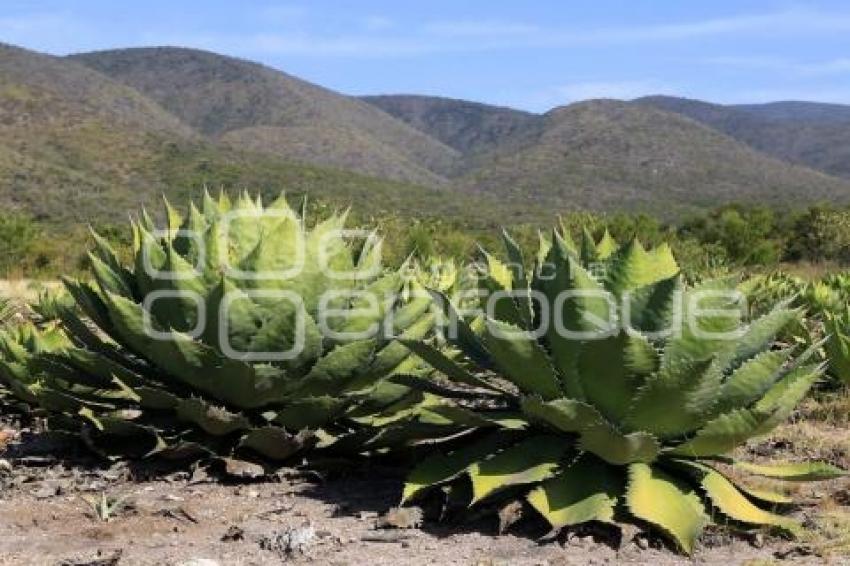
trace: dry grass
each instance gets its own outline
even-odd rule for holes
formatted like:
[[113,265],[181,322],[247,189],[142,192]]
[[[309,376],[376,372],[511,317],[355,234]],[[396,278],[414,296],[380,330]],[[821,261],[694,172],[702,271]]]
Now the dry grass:
[[8,298],[19,304],[23,304],[31,302],[38,298],[39,293],[45,290],[55,290],[61,288],[61,282],[54,280],[48,280],[44,281],[29,279],[20,279],[6,280],[0,279],[0,297]]
[[[826,461],[850,470],[850,443],[847,427],[850,422],[850,388],[840,391],[824,392],[810,398],[803,403],[792,421],[779,427],[767,437],[748,447],[746,458],[751,460]],[[787,484],[796,499],[805,503],[803,510],[807,530],[798,542],[805,552],[822,559],[833,558],[844,560],[850,556],[850,479],[843,478],[832,482]]]

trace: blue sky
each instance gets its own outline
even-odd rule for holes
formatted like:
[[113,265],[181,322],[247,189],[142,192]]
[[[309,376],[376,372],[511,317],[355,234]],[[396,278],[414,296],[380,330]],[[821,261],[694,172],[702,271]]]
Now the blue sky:
[[166,45],[192,46],[259,61],[335,90],[351,94],[418,93],[456,97],[540,111],[576,100],[598,97],[631,98],[651,93],[675,94],[719,102],[757,102],[792,99],[850,103],[850,3],[839,1],[808,2],[727,0],[709,2],[597,0],[593,1],[386,1],[382,0],[293,2],[245,1],[240,2],[152,0],[144,2],[33,0],[2,0],[0,11],[0,41],[57,54],[125,46]]

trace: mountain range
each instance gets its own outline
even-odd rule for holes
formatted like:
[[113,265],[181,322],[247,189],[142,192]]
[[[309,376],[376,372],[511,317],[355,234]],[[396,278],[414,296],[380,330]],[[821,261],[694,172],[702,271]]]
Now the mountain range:
[[347,96],[257,63],[198,50],[166,47],[122,49],[58,57],[0,44],[0,205],[22,209],[49,220],[108,218],[164,193],[178,201],[204,185],[307,193],[370,210],[393,210],[414,214],[455,215],[504,223],[545,218],[567,209],[638,210],[673,216],[731,201],[796,206],[822,201],[850,203],[850,106],[785,101],[758,105],[722,105],[659,95],[630,101],[594,100],[565,105],[540,114],[462,100],[414,95]]

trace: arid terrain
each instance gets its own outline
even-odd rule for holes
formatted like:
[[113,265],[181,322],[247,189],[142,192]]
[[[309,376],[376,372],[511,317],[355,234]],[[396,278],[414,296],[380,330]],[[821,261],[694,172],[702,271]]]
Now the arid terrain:
[[[567,532],[549,540],[541,522],[529,512],[499,537],[497,517],[484,515],[467,524],[438,523],[427,516],[421,525],[399,530],[385,513],[395,505],[401,488],[402,472],[390,469],[349,469],[331,472],[288,467],[249,481],[220,475],[199,467],[189,470],[159,470],[151,463],[110,465],[73,452],[7,417],[2,426],[3,449],[0,471],[0,565],[152,565],[179,564],[210,565],[295,563],[340,564],[605,564],[845,564],[850,562],[850,480],[838,480],[837,485],[803,484],[796,496],[806,503],[796,512],[809,530],[802,540],[790,541],[761,532],[708,531],[692,560],[673,553],[653,534],[628,525],[622,530],[601,526]],[[748,458],[824,459],[846,467],[850,462],[850,446],[842,429],[829,424],[847,419],[847,396],[833,394],[804,406],[794,425],[782,427],[767,439],[747,447]],[[109,503],[124,498],[104,521],[94,509],[104,496]]]

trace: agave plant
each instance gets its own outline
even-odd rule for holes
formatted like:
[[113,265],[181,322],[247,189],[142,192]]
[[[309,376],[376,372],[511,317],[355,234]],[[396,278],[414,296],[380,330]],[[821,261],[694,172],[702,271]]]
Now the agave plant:
[[818,280],[807,282],[780,272],[776,272],[767,276],[755,277],[743,283],[740,288],[746,294],[753,312],[764,312],[769,301],[788,300],[792,304],[805,310],[807,316],[801,321],[788,327],[781,337],[786,341],[806,345],[822,342],[823,346],[816,354],[827,363],[828,373],[838,385],[850,383],[850,316],[847,309],[850,302],[850,277],[845,273],[830,274]]
[[765,508],[790,501],[781,494],[754,489],[741,473],[790,480],[828,479],[843,472],[824,463],[741,463],[728,453],[786,420],[823,369],[807,360],[811,353],[792,347],[773,348],[775,336],[799,317],[799,311],[782,306],[743,326],[740,304],[731,281],[708,282],[686,289],[668,246],[645,250],[637,240],[618,247],[609,236],[596,244],[588,234],[577,247],[556,231],[533,269],[526,269],[520,248],[506,235],[507,264],[487,254],[488,274],[481,283],[492,294],[480,328],[474,329],[445,301],[444,335],[462,354],[451,361],[429,342],[404,342],[449,379],[488,392],[488,403],[464,408],[462,400],[451,414],[443,413],[444,422],[463,422],[476,429],[465,446],[433,455],[410,472],[402,497],[405,502],[438,485],[453,499],[464,498],[471,504],[521,496],[556,529],[589,521],[613,522],[628,517],[656,526],[688,554],[706,524],[725,520],[797,531],[796,522]]
[[44,303],[45,319],[59,318],[41,331],[30,324],[0,335],[0,378],[18,398],[50,414],[52,426],[79,432],[97,450],[171,456],[250,449],[271,458],[285,458],[305,443],[304,429],[324,429],[326,442],[339,437],[375,411],[391,412],[396,404],[410,408],[423,400],[423,394],[387,380],[396,373],[420,374],[429,370],[393,337],[423,338],[433,326],[429,297],[413,296],[402,302],[403,270],[387,271],[380,266],[380,242],[370,236],[362,246],[353,246],[344,230],[345,214],[336,214],[309,228],[282,196],[268,207],[244,194],[233,204],[225,195],[216,201],[206,194],[200,210],[192,203],[184,219],[166,203],[168,227],[158,231],[147,214],[133,224],[133,265],[123,265],[106,240],[94,234],[95,247],[89,258],[94,281],[64,281],[75,305],[54,301]]

